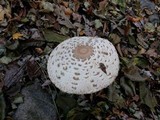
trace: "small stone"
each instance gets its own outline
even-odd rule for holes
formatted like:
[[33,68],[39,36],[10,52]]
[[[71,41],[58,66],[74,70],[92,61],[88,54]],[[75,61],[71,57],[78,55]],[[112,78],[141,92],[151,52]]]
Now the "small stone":
[[15,120],[57,120],[57,117],[55,107],[52,102],[51,96],[41,88],[41,84],[40,83],[36,81],[35,83],[22,89],[22,94],[24,97],[24,103],[20,104],[17,109],[13,117],[14,119]]

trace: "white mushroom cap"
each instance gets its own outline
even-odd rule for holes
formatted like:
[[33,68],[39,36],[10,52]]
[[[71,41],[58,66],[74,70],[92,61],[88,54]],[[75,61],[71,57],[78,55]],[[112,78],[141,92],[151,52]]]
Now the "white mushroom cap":
[[56,87],[65,92],[75,94],[88,94],[96,92],[104,88],[105,88],[113,82],[118,74],[119,68],[119,60],[118,55],[114,46],[106,39],[95,37],[73,37],[59,44],[51,53],[48,61],[47,68],[49,76],[49,77]]

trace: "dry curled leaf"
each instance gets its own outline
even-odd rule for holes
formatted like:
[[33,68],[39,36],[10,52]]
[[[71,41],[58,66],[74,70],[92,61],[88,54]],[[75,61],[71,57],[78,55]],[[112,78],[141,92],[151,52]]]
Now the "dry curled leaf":
[[83,36],[85,34],[84,30],[81,30],[79,33],[80,36]]
[[144,54],[151,56],[149,57],[154,57],[154,58],[158,57],[158,55],[156,51],[156,49],[151,49],[147,50],[148,51]]
[[151,23],[146,23],[144,27],[145,31],[146,32],[153,33],[155,30],[155,26]]
[[97,10],[101,11],[104,11],[107,5],[108,5],[108,1],[106,0],[102,0],[104,1],[99,2],[99,9]]
[[4,19],[5,11],[4,11],[2,6],[0,4],[0,21],[3,21]]
[[149,47],[149,46],[146,42],[146,40],[143,36],[143,35],[139,33],[138,35],[137,33],[137,39],[136,39],[139,45],[141,45],[144,49],[145,47],[145,49]]
[[82,16],[76,13],[72,13],[73,20],[80,22],[81,22]]
[[58,17],[57,20],[59,23],[59,24],[64,25],[68,28],[74,28],[74,27],[71,21],[66,17],[62,18],[64,17]]
[[62,0],[62,5],[63,5],[67,8],[69,6],[69,2],[63,1]]
[[53,4],[49,2],[45,1],[41,1],[40,5],[40,9],[41,7],[42,11],[47,12],[53,12],[54,11],[53,6]]
[[5,14],[7,18],[11,18],[9,7],[7,10],[7,8],[3,8],[1,4],[0,6],[0,22],[3,22],[5,17]]
[[12,36],[13,40],[21,39],[23,36],[23,34],[22,34],[18,32],[19,33],[14,33]]
[[46,80],[42,85],[42,88],[46,88],[44,87],[49,86],[52,82],[50,80]]
[[37,47],[36,46],[35,50],[38,54],[42,54],[43,52],[43,50],[41,48]]
[[136,17],[128,16],[128,20],[134,22],[138,22],[142,20],[143,18],[140,17]]
[[64,11],[67,16],[71,16],[73,12],[70,8],[66,8],[65,11]]

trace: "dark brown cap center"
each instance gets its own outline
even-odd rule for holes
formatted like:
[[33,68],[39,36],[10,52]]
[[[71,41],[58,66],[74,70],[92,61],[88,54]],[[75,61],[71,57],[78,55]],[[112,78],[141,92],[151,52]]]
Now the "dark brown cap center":
[[93,47],[86,45],[80,45],[76,47],[75,48],[73,51],[73,56],[78,59],[86,59],[90,58],[90,57],[93,53]]

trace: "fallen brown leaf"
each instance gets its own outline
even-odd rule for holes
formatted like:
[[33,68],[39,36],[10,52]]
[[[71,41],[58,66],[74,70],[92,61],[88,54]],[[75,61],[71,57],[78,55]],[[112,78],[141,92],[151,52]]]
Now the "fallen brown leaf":
[[116,44],[118,45],[116,46],[117,50],[121,57],[123,57],[123,55],[120,44]]
[[35,60],[29,60],[27,63],[27,67],[26,65],[27,68],[27,72],[28,76],[32,81],[32,79],[41,75],[40,67],[39,66]]
[[139,17],[136,17],[128,16],[128,20],[134,22],[138,22],[144,18]]
[[37,47],[36,46],[35,50],[38,54],[42,54],[43,52],[43,50],[41,48]]
[[62,0],[62,5],[63,5],[67,8],[69,6],[69,2],[63,1]]
[[78,21],[76,22],[81,22],[82,16],[76,13],[72,13],[73,20]]
[[123,71],[125,76],[131,80],[134,81],[140,81],[138,82],[143,81],[144,82],[145,81],[149,78],[145,76],[141,76],[139,68],[136,66],[132,65],[128,68],[125,68]]
[[4,19],[5,11],[4,11],[2,6],[0,4],[0,21],[3,21]]
[[73,12],[70,8],[66,8],[65,11],[64,11],[67,16],[71,16]]
[[25,63],[24,63],[20,66],[15,62],[17,61],[13,62],[8,65],[7,64],[7,69],[5,70],[4,85],[4,86],[9,87],[17,82],[21,80],[24,75],[25,65]]
[[18,32],[19,33],[14,33],[12,36],[13,40],[21,39],[23,36],[23,34],[22,34]]
[[151,56],[149,57],[155,57],[155,59],[158,55],[156,51],[156,49],[151,49],[147,50],[148,51],[144,54]]
[[97,10],[101,11],[104,11],[107,5],[108,5],[108,1],[106,0],[102,0],[104,1],[99,2],[99,9]]
[[140,32],[138,35],[137,33],[137,39],[136,39],[139,45],[141,45],[144,49],[145,47],[145,49],[149,47],[149,46],[146,42],[146,40]]

